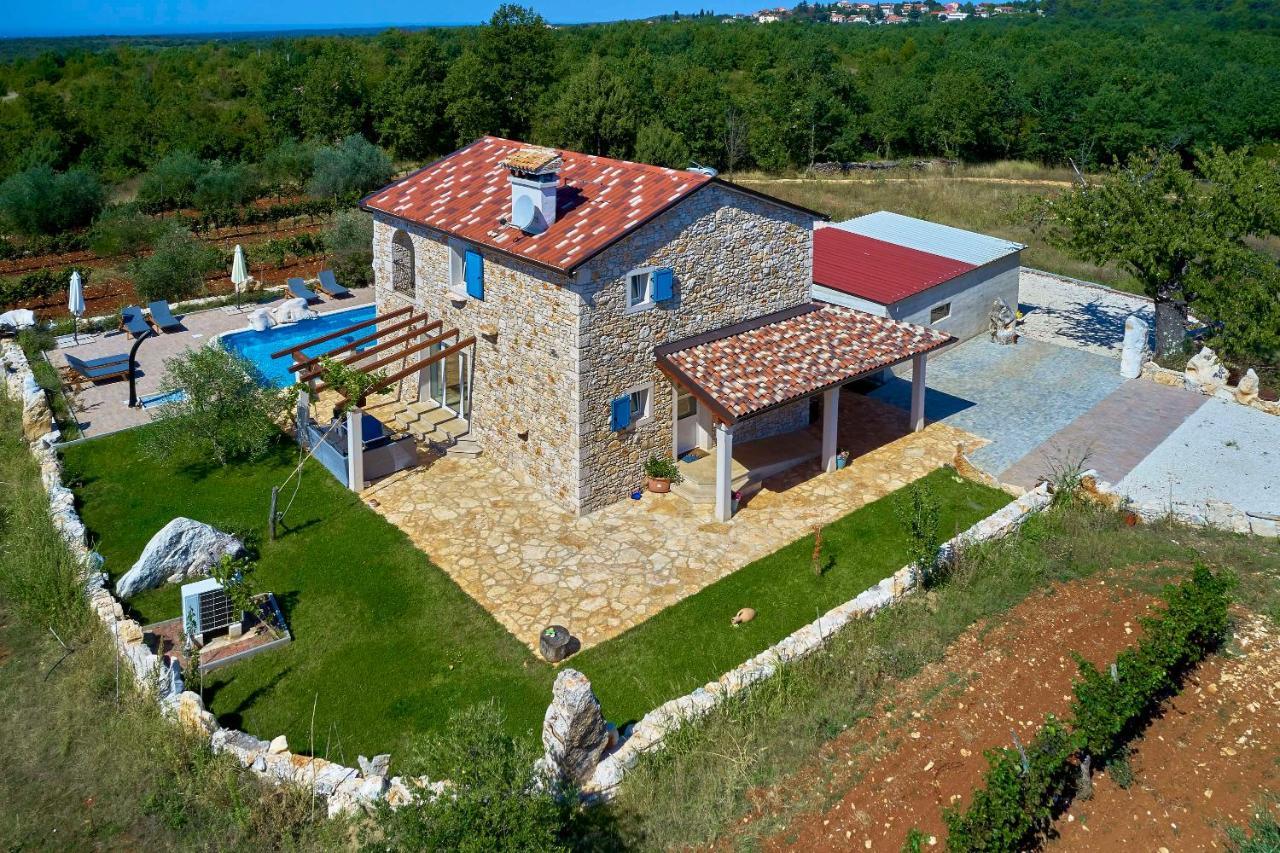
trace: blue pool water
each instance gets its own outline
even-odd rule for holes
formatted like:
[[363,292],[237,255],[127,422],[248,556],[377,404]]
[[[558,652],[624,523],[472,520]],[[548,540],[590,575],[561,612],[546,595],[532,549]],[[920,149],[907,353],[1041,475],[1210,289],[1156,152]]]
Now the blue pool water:
[[[263,332],[247,330],[226,334],[220,339],[223,347],[244,357],[254,364],[268,382],[277,387],[292,385],[293,379],[289,369],[291,358],[287,355],[274,359],[269,358],[272,353],[327,334],[375,316],[376,306],[368,305],[348,310],[329,313],[288,326],[276,327]],[[321,355],[374,332],[376,327],[371,325],[302,350],[308,356]],[[377,341],[371,341],[358,348],[363,349],[374,345]]]

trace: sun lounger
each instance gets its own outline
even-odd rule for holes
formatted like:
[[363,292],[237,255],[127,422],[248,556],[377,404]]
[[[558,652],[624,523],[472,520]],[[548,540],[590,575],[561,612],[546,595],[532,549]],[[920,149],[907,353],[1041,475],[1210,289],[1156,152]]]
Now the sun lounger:
[[320,297],[306,286],[303,279],[294,277],[287,280],[287,288],[290,294],[297,298],[302,298],[309,302],[320,301]]
[[[128,359],[128,355],[122,353],[91,359],[83,360],[75,359],[78,363],[90,368],[99,368],[111,365],[117,365],[124,364],[127,368]],[[74,356],[68,356],[68,359],[75,358]]]
[[331,297],[346,297],[351,295],[349,290],[337,282],[333,271],[325,269],[319,272],[319,281],[318,288]]
[[122,311],[122,327],[132,337],[136,338],[150,331],[151,328],[144,316],[141,308],[137,306],[127,306]]
[[148,303],[148,308],[152,325],[159,331],[175,331],[182,328],[180,321],[174,317],[167,301],[160,300]]
[[117,360],[104,363],[105,359],[96,359],[92,362],[85,362],[71,355],[66,355],[68,367],[75,379],[82,382],[90,382],[95,383],[125,377],[129,371],[129,361],[127,356],[122,356]]

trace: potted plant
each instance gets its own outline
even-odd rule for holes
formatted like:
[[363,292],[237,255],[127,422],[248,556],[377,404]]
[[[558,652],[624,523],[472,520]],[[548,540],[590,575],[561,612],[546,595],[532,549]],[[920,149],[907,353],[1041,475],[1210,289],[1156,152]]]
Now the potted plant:
[[837,470],[845,468],[850,458],[850,454],[848,450],[842,450],[836,454],[836,466]]
[[645,464],[644,469],[647,479],[647,489],[653,493],[668,493],[673,483],[678,483],[683,479],[673,459],[661,456],[651,456]]

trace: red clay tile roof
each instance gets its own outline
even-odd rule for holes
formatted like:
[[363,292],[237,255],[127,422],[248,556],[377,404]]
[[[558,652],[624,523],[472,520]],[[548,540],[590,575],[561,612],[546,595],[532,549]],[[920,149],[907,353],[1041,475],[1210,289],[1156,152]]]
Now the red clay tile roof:
[[510,217],[509,173],[501,164],[529,145],[488,135],[450,155],[366,197],[360,204],[366,209],[393,215],[566,273],[712,179],[703,174],[560,150],[563,159],[556,220],[544,233],[529,236],[512,226],[499,226],[499,217]]
[[656,348],[658,367],[734,422],[943,346],[955,339],[944,332],[837,306],[815,304],[798,309],[803,313],[785,312],[759,326],[716,337],[705,335]]
[[815,229],[813,279],[816,284],[885,305],[894,303],[976,268],[971,264],[864,236],[835,227]]

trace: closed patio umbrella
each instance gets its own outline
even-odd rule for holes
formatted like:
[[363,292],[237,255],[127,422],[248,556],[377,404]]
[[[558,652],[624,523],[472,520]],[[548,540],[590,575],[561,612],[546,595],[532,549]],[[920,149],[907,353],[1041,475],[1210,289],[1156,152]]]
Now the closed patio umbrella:
[[237,244],[234,249],[234,253],[231,274],[231,279],[233,283],[237,297],[237,304],[239,304],[239,296],[243,287],[249,278],[245,256],[241,245]]
[[73,341],[78,344],[78,320],[83,314],[85,310],[85,304],[82,279],[79,271],[73,271],[70,280],[68,303],[68,309],[73,317]]

